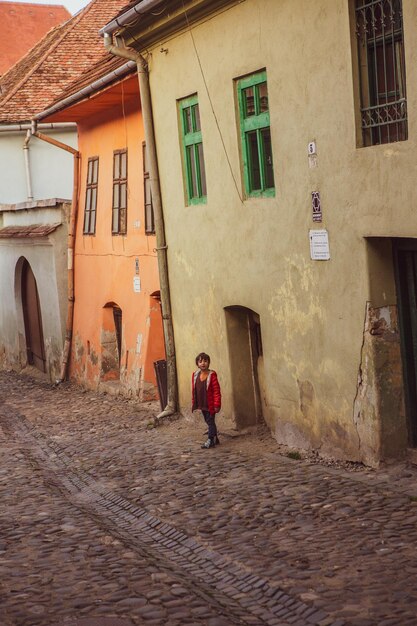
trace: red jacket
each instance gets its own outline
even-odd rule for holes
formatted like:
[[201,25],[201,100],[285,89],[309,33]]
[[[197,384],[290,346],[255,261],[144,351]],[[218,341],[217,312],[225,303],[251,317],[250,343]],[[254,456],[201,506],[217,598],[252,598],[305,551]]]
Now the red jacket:
[[[210,369],[206,382],[207,398],[208,409],[211,415],[212,415],[220,411],[221,405],[221,391],[216,372]],[[197,404],[195,388],[198,375],[200,371],[199,369],[193,373],[192,380],[192,411],[198,409]]]

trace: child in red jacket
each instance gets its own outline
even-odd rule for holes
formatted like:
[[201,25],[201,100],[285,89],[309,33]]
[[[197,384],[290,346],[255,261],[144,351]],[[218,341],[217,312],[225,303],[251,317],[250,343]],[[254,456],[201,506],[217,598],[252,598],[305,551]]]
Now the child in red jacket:
[[192,411],[201,410],[208,427],[208,440],[201,446],[203,449],[215,447],[215,445],[220,443],[217,434],[217,430],[215,422],[215,414],[219,412],[221,407],[221,391],[216,372],[209,369],[210,361],[210,356],[203,352],[198,354],[195,360],[196,364],[199,369],[193,373],[192,380]]

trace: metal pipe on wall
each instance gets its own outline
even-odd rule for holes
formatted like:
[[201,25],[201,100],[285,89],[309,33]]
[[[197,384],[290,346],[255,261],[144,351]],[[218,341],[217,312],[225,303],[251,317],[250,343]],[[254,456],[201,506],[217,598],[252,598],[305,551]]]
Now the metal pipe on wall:
[[[62,123],[46,123],[38,124],[38,129],[47,130],[67,130],[76,129],[76,123],[70,122],[64,122]],[[5,133],[18,132],[22,131],[31,130],[33,124],[29,123],[22,124],[12,124],[0,125],[0,133]]]
[[25,169],[26,175],[27,197],[28,200],[33,200],[33,196],[31,179],[31,175],[29,153],[29,144],[31,137],[31,132],[28,128],[24,142],[23,148],[24,152]]
[[174,334],[173,329],[169,285],[167,253],[162,203],[153,120],[151,97],[148,71],[146,62],[142,55],[134,50],[126,47],[114,46],[111,35],[104,31],[104,46],[113,55],[136,61],[138,76],[144,128],[146,146],[149,163],[149,174],[155,220],[156,249],[157,253],[160,284],[161,303],[167,365],[167,379],[168,391],[167,406],[158,416],[159,418],[166,417],[175,413],[177,409],[178,397]]
[[79,151],[70,146],[50,137],[36,130],[37,126],[35,120],[32,124],[31,134],[39,139],[66,151],[70,152],[74,157],[73,166],[73,190],[70,220],[68,231],[68,242],[67,246],[68,250],[68,306],[65,337],[62,360],[60,376],[56,383],[62,383],[66,378],[72,341],[74,304],[74,252],[78,211],[78,201],[80,177],[80,155]]

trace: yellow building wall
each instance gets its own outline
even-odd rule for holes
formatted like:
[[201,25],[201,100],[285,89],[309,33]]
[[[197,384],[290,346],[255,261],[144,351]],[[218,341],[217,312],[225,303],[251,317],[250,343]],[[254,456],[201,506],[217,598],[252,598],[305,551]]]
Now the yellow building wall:
[[[148,50],[153,105],[164,206],[181,409],[186,413],[190,403],[189,377],[199,350],[208,351],[222,383],[224,416],[232,425],[238,418],[233,399],[231,362],[233,346],[228,339],[225,307],[240,305],[259,313],[262,333],[263,359],[260,383],[264,417],[275,438],[286,445],[317,449],[323,454],[375,463],[383,456],[382,426],[371,381],[365,392],[360,382],[368,357],[364,350],[368,333],[373,349],[369,307],[396,307],[392,271],[378,276],[387,259],[373,267],[369,239],[417,235],[416,188],[417,107],[416,45],[417,2],[403,0],[409,122],[409,141],[357,149],[349,3],[345,0],[246,0],[167,38]],[[275,198],[244,198],[235,79],[265,68],[267,73],[276,194]],[[207,180],[207,204],[186,207],[182,169],[177,100],[198,93]],[[330,242],[330,261],[310,260],[309,229],[327,228]],[[392,420],[398,420],[399,447],[405,446],[404,408],[399,390]],[[323,224],[313,224],[310,192],[320,190],[323,215]],[[306,147],[314,139],[317,147],[317,166],[311,168]],[[397,353],[395,377],[401,376],[401,367]]]

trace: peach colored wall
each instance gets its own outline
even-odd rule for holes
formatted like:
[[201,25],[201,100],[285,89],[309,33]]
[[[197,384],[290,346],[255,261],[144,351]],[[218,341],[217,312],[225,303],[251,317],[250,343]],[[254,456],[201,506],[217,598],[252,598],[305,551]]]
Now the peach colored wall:
[[[79,121],[79,147],[81,154],[81,183],[79,212],[75,250],[75,300],[71,376],[89,388],[106,388],[106,380],[115,379],[114,373],[106,371],[107,349],[111,350],[112,311],[103,307],[112,302],[122,309],[122,344],[120,364],[120,382],[113,384],[115,391],[144,399],[156,396],[153,360],[165,358],[162,325],[159,303],[149,295],[159,289],[155,236],[145,235],[144,213],[142,148],[143,132],[141,113],[138,107],[139,99],[138,94],[134,100],[125,102],[124,111],[113,106],[108,112]],[[128,189],[127,234],[123,236],[111,234],[113,174],[113,151],[128,148]],[[99,156],[98,198],[95,235],[83,235],[83,229],[88,157]],[[136,293],[133,286],[136,259],[139,259],[140,293]]]

